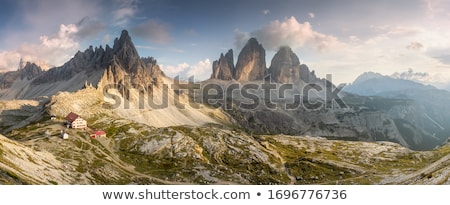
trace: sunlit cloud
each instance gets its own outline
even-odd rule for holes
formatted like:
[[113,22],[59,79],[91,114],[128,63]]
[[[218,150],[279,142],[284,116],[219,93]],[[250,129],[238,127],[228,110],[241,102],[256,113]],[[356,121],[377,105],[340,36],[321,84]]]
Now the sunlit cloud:
[[58,32],[54,34],[50,35],[43,35],[39,37],[39,43],[36,44],[24,43],[14,50],[10,51],[4,51],[0,53],[0,67],[3,67],[9,70],[13,70],[17,68],[21,57],[24,61],[42,61],[48,64],[52,65],[57,66],[61,65],[70,59],[75,53],[79,48],[79,44],[76,38],[77,34],[79,30],[76,24],[61,24]]
[[262,28],[252,32],[248,33],[241,32],[238,30],[235,31],[235,43],[238,47],[242,47],[248,37],[256,37],[263,45],[266,49],[277,50],[281,46],[290,46],[294,49],[304,47],[310,47],[319,51],[325,51],[338,46],[341,44],[336,37],[318,32],[314,30],[309,22],[299,23],[296,18],[292,16],[281,21],[277,20],[271,22]]
[[212,68],[211,62],[208,58],[204,60],[198,61],[198,62],[192,65],[191,65],[187,63],[182,63],[174,66],[172,65],[162,65],[160,66],[162,71],[167,75],[171,77],[174,77],[179,76],[180,78],[185,80],[193,76],[195,80],[196,81],[200,81],[208,79],[210,77]]

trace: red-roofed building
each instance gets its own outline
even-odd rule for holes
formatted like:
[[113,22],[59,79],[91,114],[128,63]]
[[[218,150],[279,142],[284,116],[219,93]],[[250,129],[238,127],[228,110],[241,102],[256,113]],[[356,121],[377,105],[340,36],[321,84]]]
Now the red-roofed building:
[[102,130],[98,130],[93,133],[91,133],[91,138],[96,139],[94,138],[102,137],[106,137],[106,132]]
[[66,124],[70,127],[76,129],[82,129],[87,127],[87,122],[78,115],[72,112],[70,112],[66,117]]

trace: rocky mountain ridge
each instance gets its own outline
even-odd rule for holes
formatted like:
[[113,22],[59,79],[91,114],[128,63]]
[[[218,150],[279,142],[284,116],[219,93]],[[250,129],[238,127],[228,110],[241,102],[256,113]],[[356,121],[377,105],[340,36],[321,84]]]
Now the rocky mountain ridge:
[[44,72],[44,70],[38,65],[34,63],[30,62],[25,62],[27,63],[22,63],[18,70],[16,71],[11,71],[3,73],[0,73],[0,93],[2,91],[1,90],[5,90],[11,88],[12,84],[17,80],[25,80],[29,81],[40,75],[40,74]]
[[[428,101],[420,98],[422,92],[416,90],[405,92],[405,96],[419,96],[415,98],[394,98],[390,96],[361,96],[348,93],[342,96],[348,107],[323,106],[314,109],[298,90],[303,83],[322,83],[326,89],[335,89],[333,85],[319,81],[288,47],[281,47],[268,70],[263,63],[263,47],[255,39],[249,41],[248,46],[240,53],[237,66],[233,67],[233,52],[229,51],[213,64],[213,78],[227,77],[222,80],[211,80],[202,83],[213,83],[220,87],[226,87],[235,80],[243,83],[261,80],[265,74],[273,74],[273,81],[278,88],[286,83],[299,84],[283,96],[277,95],[267,96],[253,89],[253,100],[260,102],[260,106],[247,109],[238,105],[249,104],[249,99],[224,97],[225,92],[217,91],[218,104],[196,101],[198,95],[161,87],[161,83],[173,85],[173,80],[165,77],[154,58],[140,58],[127,32],[123,31],[120,37],[116,39],[113,47],[97,48],[89,47],[85,52],[78,52],[66,65],[41,72],[35,65],[19,71],[28,71],[23,75],[17,72],[9,88],[0,97],[31,98],[44,94],[53,96],[34,100],[0,101],[0,129],[6,137],[0,136],[0,184],[7,184],[450,184],[449,178],[450,146],[441,140],[447,135],[447,117],[448,107],[434,104],[450,100],[440,93],[430,92]],[[87,120],[89,129],[85,132],[63,126],[68,112],[75,112]],[[101,87],[112,86],[117,89],[112,91],[116,98],[108,98],[101,91]],[[108,136],[94,139],[87,133],[92,130],[104,130]],[[149,105],[149,100],[168,102],[167,107],[156,108]],[[328,103],[329,99],[318,97],[311,99],[318,103]],[[140,102],[142,92],[154,94]],[[61,139],[61,130],[69,134],[69,139]],[[133,91],[125,91],[128,86],[139,87]],[[114,108],[116,99],[122,107]],[[273,107],[266,106],[265,102],[273,102]],[[222,105],[230,102],[229,110]],[[50,119],[50,115],[56,115],[56,119]],[[426,130],[425,125],[433,128]]]
[[291,48],[286,46],[282,46],[275,55],[272,60],[271,65],[268,70],[268,73],[271,77],[273,81],[278,83],[293,84],[297,84],[301,81],[305,83],[313,83],[318,81],[317,77],[315,76],[314,72],[310,72],[309,68],[304,64],[300,64],[300,61],[297,55],[293,52]]
[[353,83],[344,87],[344,91],[364,96],[383,95],[383,93],[403,91],[404,90],[428,90],[430,89],[435,90],[436,88],[432,86],[428,85],[424,85],[420,83],[405,79],[395,78],[389,76],[385,76],[378,73],[370,72],[365,72],[357,77]]
[[52,68],[46,71],[36,70],[36,67],[26,67],[22,69],[25,76],[29,82],[25,83],[19,83],[15,86],[11,87],[17,78],[10,78],[3,77],[3,79],[10,79],[9,81],[1,80],[4,89],[11,89],[8,91],[3,91],[8,94],[0,94],[0,99],[31,99],[43,95],[50,96],[59,91],[75,91],[81,89],[87,84],[93,85],[95,87],[103,86],[108,84],[117,86],[124,85],[127,80],[129,83],[144,88],[161,85],[164,74],[154,58],[141,58],[138,53],[127,31],[123,29],[120,38],[115,38],[113,48],[108,45],[104,49],[102,46],[94,48],[91,46],[83,52],[78,51],[71,60],[59,67]]
[[287,83],[291,84],[308,83],[315,83],[319,81],[314,72],[309,70],[306,64],[300,64],[300,60],[290,47],[286,46],[282,46],[274,56],[272,60],[269,68],[266,67],[265,50],[262,45],[258,42],[256,38],[250,38],[239,54],[236,65],[234,67],[233,56],[233,50],[231,49],[223,56],[223,52],[218,60],[213,62],[211,79],[216,79],[228,81],[235,80],[240,82],[259,81],[264,79],[268,74],[272,81],[278,83]]
[[231,80],[235,78],[235,70],[233,56],[233,51],[231,48],[225,55],[221,54],[219,60],[215,61],[213,61],[213,69],[212,74],[210,78],[213,79],[227,80]]
[[266,71],[265,50],[259,42],[254,38],[250,38],[239,54],[236,65],[235,72],[235,79],[241,82],[245,82],[257,80],[261,80],[265,77]]

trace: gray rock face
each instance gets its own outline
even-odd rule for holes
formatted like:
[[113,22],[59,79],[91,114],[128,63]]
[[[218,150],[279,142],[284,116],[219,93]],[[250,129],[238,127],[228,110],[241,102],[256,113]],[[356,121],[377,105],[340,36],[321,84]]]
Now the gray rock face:
[[[32,82],[33,85],[36,85],[61,81],[66,81],[70,79],[79,73],[86,71],[86,74],[89,75],[94,72],[105,68],[111,60],[113,54],[111,48],[107,45],[105,51],[101,46],[98,48],[96,47],[95,49],[91,46],[83,52],[79,51],[74,55],[74,57],[63,65],[62,66],[53,68],[47,71],[42,75],[41,75]],[[90,83],[96,84],[94,81]]]
[[273,81],[279,83],[297,83],[301,81],[308,83],[313,83],[319,80],[315,75],[313,70],[312,73],[306,65],[300,63],[300,61],[296,54],[288,46],[281,47],[272,60],[271,65],[269,69],[266,68],[265,57],[265,51],[261,44],[254,38],[251,38],[244,47],[239,54],[236,66],[234,66],[233,59],[233,51],[230,49],[225,55],[221,54],[219,60],[213,62],[211,79],[230,80],[234,79],[241,82],[245,82],[257,80],[263,80],[266,74],[270,74]]
[[36,77],[42,73],[43,73],[43,71],[41,67],[34,63],[27,62],[23,68],[24,69],[19,70],[20,75],[21,79],[27,78],[25,79],[30,80]]
[[[283,83],[297,83],[300,79],[300,62],[296,54],[288,47],[285,46],[280,48],[273,58],[269,70],[271,77],[274,82]],[[305,72],[304,74],[309,75],[309,71],[307,74]]]
[[275,55],[271,62],[271,65],[268,71],[271,76],[271,78],[274,82],[283,83],[298,83],[300,80],[306,83],[313,83],[318,80],[313,70],[311,73],[309,69],[305,64],[300,64],[299,58],[297,56],[290,47],[285,46],[280,48],[278,52]]
[[235,73],[235,79],[241,82],[245,82],[257,80],[262,80],[266,73],[265,50],[259,42],[255,38],[251,38],[244,47],[239,54],[236,66]]
[[23,63],[21,62],[19,68],[17,71],[11,71],[3,73],[0,73],[0,90],[7,89],[11,87],[14,82],[15,81],[19,79],[21,80],[25,79],[27,80],[31,80],[35,78],[44,72],[41,67],[34,63],[29,62]]
[[[120,38],[115,38],[113,49],[106,44],[106,50],[101,47],[95,49],[91,46],[83,52],[78,51],[73,58],[62,66],[48,70],[45,74],[40,76],[31,83],[36,85],[66,80],[70,79],[79,73],[85,72],[87,76],[97,72],[102,72],[106,74],[104,83],[123,83],[125,76],[130,76],[131,83],[143,85],[156,82],[163,74],[156,62],[153,58],[145,58],[141,59],[127,31],[123,30]],[[100,79],[91,79],[93,85],[97,85]]]
[[[83,88],[87,84],[92,85],[98,88],[107,85],[123,86],[127,83],[141,88],[146,91],[154,86],[159,86],[162,82],[163,73],[154,58],[140,58],[140,57],[127,31],[125,29],[121,34],[120,38],[116,38],[112,48],[108,45],[104,48],[101,46],[95,48],[91,46],[83,52],[79,51],[75,54],[73,58],[61,66],[52,68],[46,71],[42,71],[37,65],[29,64],[15,73],[15,72],[0,75],[0,85],[2,89],[9,88],[12,84],[18,78],[30,80],[31,86],[22,84],[20,88],[15,88],[9,92],[5,90],[1,96],[9,99],[30,99],[38,96],[47,95],[52,95],[59,91],[76,91]],[[5,93],[9,93],[7,97],[5,97]]]
[[0,90],[2,90],[10,88],[11,86],[18,77],[19,76],[19,72],[17,71],[8,71],[10,72],[0,73]]
[[303,82],[308,83],[315,83],[321,80],[322,79],[317,78],[317,77],[314,70],[310,71],[310,70],[307,65],[303,64],[301,64],[300,67],[300,78]]
[[234,69],[233,51],[231,48],[224,56],[223,53],[222,53],[218,61],[214,61],[213,64],[213,72],[211,76],[211,79],[230,80],[234,79],[235,67]]
[[141,59],[127,31],[123,30],[120,38],[116,38],[112,50],[113,54],[112,61],[107,69],[104,73],[104,75],[101,80],[102,84],[111,83],[124,85],[128,83],[141,88],[145,91],[153,85],[158,86],[162,83],[162,78],[163,74],[156,62],[155,58],[143,58]]

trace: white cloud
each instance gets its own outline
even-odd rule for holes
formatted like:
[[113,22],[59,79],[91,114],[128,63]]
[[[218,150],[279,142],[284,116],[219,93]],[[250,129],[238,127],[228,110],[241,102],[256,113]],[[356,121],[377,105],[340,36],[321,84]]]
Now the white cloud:
[[266,10],[262,10],[262,12],[264,15],[268,15],[270,12],[270,10],[268,9],[264,9]]
[[389,28],[389,33],[387,33],[391,35],[402,36],[409,36],[418,34],[422,32],[422,30],[416,27],[408,27],[400,26],[397,26]]
[[431,74],[427,72],[416,72],[412,69],[410,68],[406,71],[400,72],[396,72],[391,75],[391,77],[402,79],[409,80],[421,83],[427,85],[433,85],[439,88],[443,88],[446,89],[448,88],[446,87],[450,85],[450,76],[446,75],[443,75],[443,73],[435,73]]
[[190,66],[190,68],[187,72],[187,77],[195,76],[195,80],[199,81],[208,79],[210,76],[212,71],[212,67],[211,63],[209,59],[204,59],[206,60],[200,61],[194,65]]
[[2,32],[0,55],[0,67],[15,70],[18,66],[19,59],[34,61],[42,61],[54,65],[60,65],[69,59],[78,49],[81,40],[89,40],[95,38],[100,32],[105,30],[106,26],[95,17],[103,16],[107,13],[100,1],[94,0],[78,0],[80,1],[64,0],[57,1],[49,0],[44,0],[40,1],[18,1],[18,8],[22,15],[6,20],[11,24],[18,22],[18,27],[13,26],[6,29]]
[[131,27],[131,32],[136,36],[151,42],[162,43],[166,43],[170,41],[171,39],[169,32],[169,25],[165,24],[165,23],[150,19],[132,28]]
[[174,77],[181,74],[183,72],[188,68],[189,68],[189,64],[185,63],[183,63],[175,66],[171,65],[165,65],[161,64],[160,66],[162,71],[166,74],[171,77]]
[[349,41],[352,42],[359,42],[360,40],[357,36],[353,35],[349,36]]
[[310,18],[315,18],[315,14],[311,12],[309,13],[308,14]]
[[58,32],[55,34],[49,36],[47,35],[40,36],[39,43],[35,44],[24,43],[17,48],[11,51],[4,51],[0,52],[0,67],[4,67],[9,70],[15,70],[18,66],[21,57],[24,61],[42,61],[48,64],[57,66],[61,65],[72,57],[72,56],[79,48],[79,44],[76,39],[76,35],[78,31],[78,27],[74,24],[61,24]]
[[304,47],[311,47],[319,51],[329,50],[342,44],[337,38],[331,35],[326,35],[316,31],[314,31],[310,23],[306,22],[302,23],[298,22],[296,18],[292,16],[281,21],[277,20],[271,22],[267,25],[260,29],[250,33],[250,35],[246,33],[238,31],[235,31],[235,41],[237,48],[242,47],[244,38],[250,36],[256,37],[263,45],[267,49],[276,50],[281,46],[288,45],[294,49]]
[[3,51],[1,52],[0,53],[0,72],[4,70],[10,70],[17,69],[19,64],[20,56],[21,56],[20,53],[13,51],[14,52]]
[[[346,38],[341,40],[332,35],[315,30],[309,22],[299,22],[293,17],[282,20],[273,21],[257,30],[250,32],[235,30],[235,41],[238,52],[250,37],[256,37],[269,52],[267,58],[271,59],[273,51],[278,50],[279,46],[285,45],[290,46],[299,57],[302,63],[307,64],[311,70],[315,70],[317,75],[323,78],[327,74],[333,74],[334,83],[350,83],[360,74],[367,71],[379,72],[385,75],[390,75],[395,72],[402,73],[408,68],[412,68],[422,73],[429,73],[429,75],[420,77],[420,82],[437,86],[442,88],[449,84],[450,80],[450,41],[448,37],[450,33],[449,29],[419,27],[415,24],[390,25],[378,26],[370,26],[368,33],[349,34]],[[419,75],[410,76],[419,82]]]
[[395,72],[395,73],[391,75],[391,77],[403,79],[416,81],[420,81],[430,76],[429,73],[423,72],[414,72],[413,69],[409,68],[408,71],[400,72]]
[[208,79],[210,77],[212,68],[211,62],[209,59],[205,59],[200,61],[193,65],[189,65],[188,63],[182,63],[175,66],[167,65],[160,65],[161,68],[163,72],[167,75],[171,77],[174,77],[179,76],[181,80],[182,79],[187,79],[193,76],[194,76],[195,80],[196,81],[200,81]]

